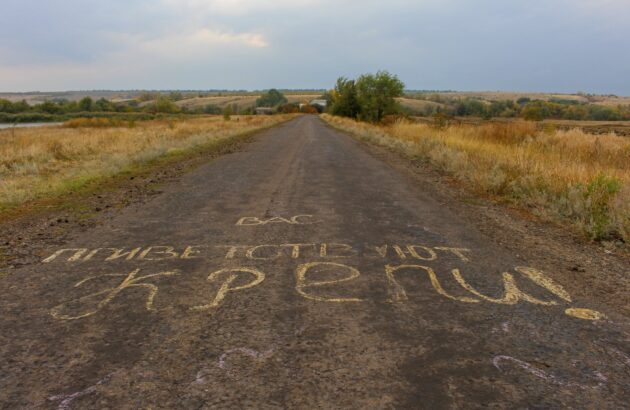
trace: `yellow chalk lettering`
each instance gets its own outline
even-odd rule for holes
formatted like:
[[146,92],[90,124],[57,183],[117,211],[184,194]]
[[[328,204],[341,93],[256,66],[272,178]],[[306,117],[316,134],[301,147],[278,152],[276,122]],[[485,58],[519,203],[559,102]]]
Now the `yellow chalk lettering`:
[[[349,281],[354,279],[360,276],[360,272],[354,268],[346,265],[330,262],[313,262],[299,265],[296,271],[296,291],[302,296],[308,299],[319,301],[332,302],[361,302],[363,299],[353,298],[330,298],[312,295],[305,292],[304,289],[312,287],[317,287]],[[349,276],[339,279],[314,282],[307,282],[306,277],[308,271],[317,266],[331,266],[347,270],[350,272]]]
[[434,271],[429,267],[418,265],[406,265],[394,266],[388,265],[384,268],[386,269],[386,274],[390,287],[391,296],[389,301],[396,303],[402,302],[408,299],[405,289],[396,281],[394,273],[402,269],[417,269],[425,271],[428,275],[431,283],[433,287],[437,292],[439,294],[450,299],[467,303],[477,303],[481,301],[473,298],[452,296],[445,291],[441,285]]
[[[258,245],[247,250],[246,255],[247,259],[261,260],[265,260],[276,259],[282,255],[282,252],[279,246],[275,245]],[[253,254],[260,249],[264,249],[267,248],[276,248],[276,255],[258,257]]]
[[250,246],[238,245],[231,245],[227,246],[217,246],[220,247],[225,247],[229,248],[225,256],[225,259],[233,259],[239,249],[244,249],[249,247]]
[[327,244],[324,243],[320,245],[320,257],[325,257],[327,254]]
[[[114,288],[110,288],[84,296],[75,300],[61,304],[51,309],[51,315],[55,318],[61,320],[74,320],[90,316],[96,313],[108,304],[121,292],[125,289],[137,287],[149,289],[149,293],[145,304],[146,310],[154,310],[153,303],[158,291],[158,287],[150,283],[142,283],[141,281],[154,277],[165,276],[173,276],[179,273],[176,271],[169,271],[146,275],[141,277],[135,277],[141,269],[136,269],[127,275],[123,274],[108,274],[97,276],[87,278],[75,284],[75,287],[79,287],[85,283],[103,277],[126,277],[119,285]],[[74,316],[60,313],[70,304],[83,303],[87,301],[104,296],[98,303],[95,309]]]
[[[407,253],[413,258],[421,260],[430,261],[437,259],[437,254],[431,249],[427,247],[419,245],[407,245],[406,248]],[[394,245],[393,247],[397,254],[401,259],[406,259],[406,252],[398,245]],[[418,249],[422,249],[423,251],[427,253],[427,256],[423,256],[418,253]]]
[[89,250],[85,248],[69,248],[67,249],[61,249],[57,251],[50,256],[42,260],[43,263],[47,263],[51,262],[61,255],[65,252],[74,252],[73,256],[69,257],[67,261],[72,262],[77,261]]
[[[121,250],[114,248],[96,248],[88,253],[83,259],[83,261],[88,261],[90,260],[98,253],[105,250],[115,252]],[[112,254],[110,257],[105,260],[115,259]],[[136,252],[140,250],[142,248],[137,248]],[[130,256],[133,257],[133,255]],[[130,259],[132,258],[127,258]]]
[[378,254],[382,257],[385,258],[387,253],[388,247],[388,245],[383,245],[381,246],[375,246],[373,247]]
[[192,259],[199,258],[199,256],[194,256],[197,255],[202,251],[195,248],[203,248],[207,246],[187,246],[181,255],[181,259]]
[[[424,246],[418,245],[407,245],[407,249],[412,256],[416,259],[428,261],[432,261],[437,259],[437,254],[430,248]],[[426,252],[427,256],[422,256],[418,253],[418,249],[420,249],[425,252]]]
[[241,226],[245,226],[258,225],[265,224],[259,218],[253,217],[243,217],[237,221],[236,225]]
[[406,255],[405,254],[399,245],[394,245],[393,247],[396,252],[401,259],[406,259]]
[[433,249],[450,252],[461,259],[462,261],[467,262],[471,260],[465,255],[464,256],[464,252],[470,252],[470,249],[464,248],[441,247],[440,247],[436,247]]
[[[500,304],[513,305],[517,303],[521,300],[534,304],[548,306],[557,304],[557,301],[544,301],[536,298],[518,289],[513,275],[506,272],[502,274],[504,285],[504,296],[501,298],[493,298],[483,295],[471,286],[463,277],[458,269],[453,269],[452,273],[458,283],[465,289],[482,299],[492,303]],[[571,299],[567,292],[560,286],[554,283],[551,279],[546,277],[539,271],[532,268],[522,267],[517,267],[515,269],[540,286],[546,289],[563,300],[570,302]]]
[[564,300],[568,302],[572,301],[571,297],[562,287],[562,286],[553,282],[551,278],[546,277],[542,272],[532,268],[528,267],[515,267],[516,271],[524,275],[537,284],[542,287],[546,289],[555,295]]
[[274,217],[272,218],[267,220],[263,222],[263,224],[274,223],[284,223],[291,224],[291,221],[281,217]]
[[[326,244],[320,244],[320,257],[337,258],[345,258],[355,256],[357,255],[357,251],[353,249],[351,245],[339,243],[330,243]],[[346,252],[346,254],[336,255],[330,253]]]
[[88,253],[83,259],[83,261],[88,261],[92,259],[98,252],[104,249],[111,249],[109,248],[96,248]]
[[118,259],[126,256],[126,260],[130,260],[134,258],[137,253],[143,248],[139,247],[133,249],[129,251],[127,251],[123,248],[124,249],[113,249],[112,247],[113,252],[112,255],[105,259],[107,261]]
[[590,320],[594,321],[596,320],[605,319],[606,317],[604,314],[593,310],[580,308],[569,308],[564,311],[566,315],[574,317],[585,320]]
[[[167,259],[178,258],[179,254],[176,252],[174,252],[174,248],[170,246],[151,246],[147,248],[140,254],[139,259],[152,260],[162,260]],[[163,257],[147,257],[151,253],[162,255],[168,255]]]
[[316,223],[311,221],[309,222],[300,221],[300,219],[312,219],[313,217],[313,215],[298,215],[291,218],[290,221],[293,224],[304,225],[308,225]]
[[[228,274],[222,284],[219,290],[212,301],[208,304],[194,307],[190,310],[207,310],[219,306],[224,299],[227,293],[251,288],[258,285],[266,279],[264,273],[255,269],[249,268],[225,268],[211,273],[208,277],[208,281],[212,282],[216,280],[223,274]],[[244,285],[240,286],[231,287],[231,285],[238,277],[238,273],[248,273],[254,276],[254,279],[250,282]]]
[[291,252],[291,256],[294,260],[295,259],[299,258],[300,254],[301,247],[305,246],[314,247],[317,245],[313,244],[305,243],[301,243],[299,244],[284,244],[280,246],[285,247],[289,247],[293,250]]

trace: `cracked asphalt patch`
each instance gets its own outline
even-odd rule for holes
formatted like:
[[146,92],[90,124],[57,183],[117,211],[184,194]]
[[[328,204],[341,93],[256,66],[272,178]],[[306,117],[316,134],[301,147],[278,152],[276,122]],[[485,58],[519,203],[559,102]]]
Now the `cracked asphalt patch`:
[[241,152],[218,158],[161,187],[162,192],[146,202],[119,210],[111,219],[43,250],[42,260],[21,266],[0,280],[0,402],[3,408],[526,408],[626,408],[630,389],[630,325],[626,316],[603,296],[573,291],[578,285],[541,267],[536,257],[499,245],[467,218],[435,199],[426,189],[368,152],[356,140],[328,128],[316,117],[304,116],[261,134]]

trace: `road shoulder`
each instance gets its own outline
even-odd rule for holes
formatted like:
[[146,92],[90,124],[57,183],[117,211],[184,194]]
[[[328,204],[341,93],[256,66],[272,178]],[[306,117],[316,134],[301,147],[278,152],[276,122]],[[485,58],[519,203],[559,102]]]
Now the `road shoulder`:
[[627,300],[630,289],[630,253],[617,250],[610,250],[597,243],[589,243],[577,234],[564,227],[541,219],[518,208],[483,197],[466,189],[461,183],[439,172],[428,164],[408,157],[392,149],[377,145],[359,136],[336,128],[324,121],[327,126],[354,139],[363,149],[395,169],[415,184],[421,186],[426,193],[452,212],[467,220],[492,243],[515,253],[519,259],[525,260],[548,273],[577,297],[592,298],[626,316],[630,316],[630,305]]

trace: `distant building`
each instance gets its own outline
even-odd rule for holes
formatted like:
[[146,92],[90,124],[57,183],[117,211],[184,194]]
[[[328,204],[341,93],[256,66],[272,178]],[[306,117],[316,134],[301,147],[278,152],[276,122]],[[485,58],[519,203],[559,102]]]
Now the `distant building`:
[[323,99],[315,99],[310,101],[310,105],[315,107],[321,109],[322,111],[326,109],[327,105],[327,100]]
[[273,113],[273,109],[268,107],[256,107],[255,110],[256,115],[272,115]]

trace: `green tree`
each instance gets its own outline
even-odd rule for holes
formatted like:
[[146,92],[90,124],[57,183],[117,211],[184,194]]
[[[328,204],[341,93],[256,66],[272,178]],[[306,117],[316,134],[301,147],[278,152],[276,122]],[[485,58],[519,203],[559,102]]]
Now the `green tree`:
[[550,111],[548,105],[543,101],[532,101],[525,104],[521,111],[521,115],[524,119],[534,121],[540,121],[550,117]]
[[350,80],[344,77],[340,77],[331,93],[330,113],[334,115],[355,118],[357,118],[360,112],[360,107],[357,95],[356,85],[354,80]]
[[92,111],[93,107],[93,99],[88,96],[85,97],[79,101],[79,107],[81,111]]
[[225,121],[229,121],[231,120],[231,116],[233,113],[232,108],[230,105],[226,105],[223,110],[223,118]]
[[8,100],[4,99],[0,99],[0,112],[9,113],[16,113],[14,103]]
[[150,106],[149,110],[156,113],[176,113],[180,111],[179,107],[167,96],[159,96],[155,102],[155,103]]
[[115,111],[115,107],[113,103],[104,98],[99,98],[93,105],[93,110],[102,112]]
[[40,104],[36,106],[36,109],[41,112],[44,112],[50,114],[56,114],[60,112],[61,111],[61,107],[59,105],[52,101],[44,101],[46,102]]
[[222,109],[218,106],[214,104],[208,104],[203,108],[203,112],[207,114],[217,115],[222,113]]
[[356,82],[357,96],[360,108],[360,119],[372,122],[380,122],[385,115],[395,114],[400,112],[400,107],[395,98],[402,96],[404,89],[404,83],[395,76],[386,71],[378,71],[375,75],[369,74],[360,76]]
[[284,95],[279,91],[275,89],[271,89],[256,100],[256,107],[275,107],[279,105],[287,103],[288,101]]

